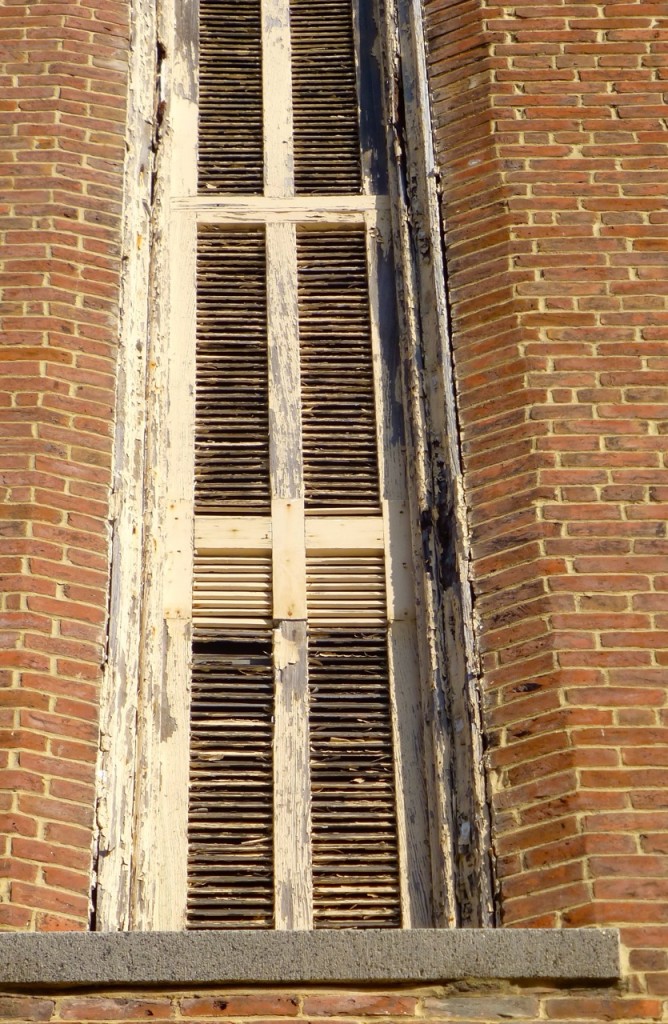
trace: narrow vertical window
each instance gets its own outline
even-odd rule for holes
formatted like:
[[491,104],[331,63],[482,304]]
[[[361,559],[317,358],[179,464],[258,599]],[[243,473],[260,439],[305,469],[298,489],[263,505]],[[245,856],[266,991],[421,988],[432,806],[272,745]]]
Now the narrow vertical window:
[[134,811],[137,835],[126,889],[131,928],[303,929],[428,927],[435,923],[411,538],[408,510],[391,225],[380,84],[383,79],[373,4],[355,0],[199,0],[197,25],[189,23],[195,7],[175,4],[164,150],[156,215],[156,282],[165,287],[156,308],[159,359],[151,360],[152,419],[147,446],[147,517],[142,608],[146,660],[140,682]]

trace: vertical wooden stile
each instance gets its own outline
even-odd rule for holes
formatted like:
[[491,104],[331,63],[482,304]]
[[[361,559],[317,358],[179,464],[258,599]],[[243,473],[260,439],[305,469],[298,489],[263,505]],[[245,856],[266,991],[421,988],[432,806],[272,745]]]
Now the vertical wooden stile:
[[[280,930],[311,929],[312,913],[305,552],[297,284],[296,233],[294,222],[268,222],[266,226],[267,250],[267,292],[270,314],[268,337],[270,434],[270,477],[272,500],[272,534],[275,706],[274,737],[274,841],[275,927]],[[265,196],[288,200],[294,193],[290,10],[289,0],[262,0],[263,26]]]
[[[161,130],[166,141],[161,168],[161,187],[156,206],[157,228],[169,242],[163,254],[168,270],[163,271],[167,294],[160,293],[160,315],[153,329],[155,351],[170,352],[169,358],[153,359],[149,379],[153,431],[149,437],[147,479],[148,534],[144,560],[149,567],[146,586],[139,740],[140,751],[135,820],[137,843],[133,877],[131,927],[138,929],[180,930],[185,924],[187,873],[187,811],[188,803],[189,695],[193,529],[196,238],[195,218],[185,210],[173,211],[172,198],[196,195],[197,86],[195,47],[197,33],[191,9],[168,7],[163,11],[163,38],[171,40],[172,60],[161,69],[169,98]],[[163,642],[155,644],[150,623],[159,623]],[[176,46],[176,39],[188,40],[188,45]]]
[[279,930],[310,930],[313,926],[312,895],[311,835],[308,709],[307,648],[307,626],[304,618],[296,621],[281,620],[274,629],[275,721],[274,730],[274,845],[275,927]]
[[433,920],[429,849],[429,825],[426,812],[425,771],[415,613],[415,585],[413,572],[410,521],[407,498],[401,410],[395,404],[394,385],[398,368],[398,348],[397,327],[393,303],[387,301],[387,290],[395,285],[391,263],[391,226],[388,215],[381,213],[372,220],[367,214],[367,248],[373,353],[376,383],[376,416],[382,501],[388,632],[389,673],[395,765],[395,777],[403,927],[429,927]]
[[308,749],[308,710],[306,602],[303,478],[301,451],[301,416],[295,244],[295,230],[292,224],[267,224],[268,294],[275,299],[269,330],[270,474],[272,493],[272,536],[275,697],[274,749],[274,793],[275,839],[274,843],[275,923],[276,929],[307,929],[312,927],[309,758]]
[[265,196],[282,198],[294,195],[293,116],[291,69],[290,20],[290,0],[262,0],[263,72],[264,167]]
[[128,930],[131,914],[131,873],[135,849],[134,808],[138,756],[137,729],[142,632],[141,627],[144,530],[145,437],[147,428],[146,383],[150,310],[151,235],[152,231],[150,197],[154,155],[152,151],[157,24],[154,8],[135,2],[129,4],[133,45],[130,52],[127,128],[129,144],[125,163],[117,401],[114,446],[112,530],[108,650],[100,699],[100,744],[97,775],[95,884],[92,896],[95,929],[102,931]]

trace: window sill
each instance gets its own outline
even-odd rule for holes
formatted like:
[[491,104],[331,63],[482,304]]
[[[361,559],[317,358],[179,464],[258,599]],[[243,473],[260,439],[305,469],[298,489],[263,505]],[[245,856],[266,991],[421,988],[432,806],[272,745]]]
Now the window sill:
[[0,986],[14,988],[139,985],[192,985],[228,983],[313,983],[440,982],[465,978],[616,980],[620,973],[618,934],[615,929],[463,929],[459,930],[268,932],[222,932],[0,933]]

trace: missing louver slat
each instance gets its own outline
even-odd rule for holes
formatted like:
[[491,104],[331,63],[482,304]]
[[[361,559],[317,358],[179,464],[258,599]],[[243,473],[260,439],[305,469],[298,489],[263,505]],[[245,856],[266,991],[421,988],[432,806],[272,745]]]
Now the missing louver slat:
[[265,282],[265,240],[263,230],[237,232],[209,226],[199,230],[197,269],[197,344],[195,493],[197,514],[267,513],[270,506],[266,287]]
[[233,193],[260,194],[263,187],[263,153],[261,41],[261,0],[200,0],[199,11],[200,58],[199,71],[199,190]]
[[190,791],[189,801],[188,922],[189,928],[264,928],[273,927],[273,772],[272,765],[273,675],[271,651],[271,630],[269,626],[252,632],[196,629],[193,649]]
[[297,194],[360,192],[361,174],[355,60],[351,1],[345,0],[291,0],[290,13],[292,56],[295,181]]
[[304,478],[307,510],[343,511],[350,509],[376,512],[379,508],[377,445],[365,234],[363,228],[341,230],[314,231],[303,229],[298,232],[298,280],[300,351],[302,393]]
[[310,728],[312,801],[312,846],[315,926],[329,928],[400,927],[401,921],[393,751],[390,713],[386,629],[312,628],[309,644]]

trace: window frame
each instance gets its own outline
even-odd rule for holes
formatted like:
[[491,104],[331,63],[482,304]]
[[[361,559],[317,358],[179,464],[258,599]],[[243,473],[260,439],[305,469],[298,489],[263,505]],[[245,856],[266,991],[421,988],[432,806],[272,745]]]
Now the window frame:
[[[103,929],[181,930],[186,922],[174,893],[185,893],[188,747],[187,697],[181,667],[188,662],[190,643],[193,514],[191,453],[194,448],[194,404],[189,390],[194,380],[194,291],[197,218],[212,216],[212,204],[197,194],[195,161],[182,155],[195,152],[197,131],[195,53],[196,5],[167,2],[160,6],[158,22],[144,30],[167,42],[157,52],[155,114],[164,119],[153,142],[153,186],[150,263],[145,249],[133,268],[148,297],[141,324],[125,322],[126,353],[130,354],[137,327],[145,327],[151,343],[133,363],[132,387],[125,387],[126,435],[147,443],[131,472],[116,472],[118,498],[112,612],[130,604],[134,610],[110,624],[110,654],[106,675],[98,825],[96,927]],[[443,422],[451,380],[439,381],[429,409],[424,405],[424,357],[430,346],[442,376],[447,320],[439,262],[438,212],[425,126],[426,80],[418,57],[423,50],[419,7],[410,0],[383,4],[383,47],[395,160],[390,162],[391,230],[400,267],[403,397],[408,420],[413,561],[417,572],[421,677],[428,724],[424,737],[430,767],[429,832],[437,926],[452,926],[469,916],[487,924],[491,918],[482,773],[473,771],[472,748],[480,746],[475,701],[459,687],[459,705],[467,704],[464,743],[458,743],[444,713],[455,705],[444,697],[443,682],[455,673],[469,680],[473,637],[462,630],[463,568],[454,583],[460,608],[443,606],[450,593],[441,589],[433,571],[440,558],[436,522],[425,523],[425,510],[432,507],[434,436],[445,446],[447,466],[457,465],[452,399],[449,395],[450,424]],[[475,847],[467,873],[460,871],[466,839],[457,805],[474,777],[472,796]],[[280,144],[281,120],[274,118],[280,160],[266,171],[276,193],[285,192],[285,174],[292,156]],[[370,231],[377,229],[379,197],[361,196],[358,213]],[[238,200],[234,211],[215,215],[236,218],[250,207],[269,209],[268,197]],[[272,79],[272,96],[285,110],[289,78]],[[429,259],[415,260],[415,240],[418,233],[429,241]],[[137,626],[132,657],[124,662],[125,628]],[[403,124],[401,91],[419,95],[422,111],[409,103]],[[141,522],[142,530],[125,555],[122,539]],[[178,359],[166,358],[173,337],[180,337]],[[155,794],[173,813],[155,813]],[[309,927],[309,920],[298,917],[282,926]],[[310,203],[295,199],[301,219]],[[275,45],[284,45],[279,17]],[[451,778],[459,772],[461,779],[456,793]],[[139,685],[126,675],[134,665]],[[462,508],[456,529],[464,530]],[[145,215],[135,203],[135,220]],[[404,129],[413,141],[405,146]],[[125,685],[118,691],[119,673]]]

